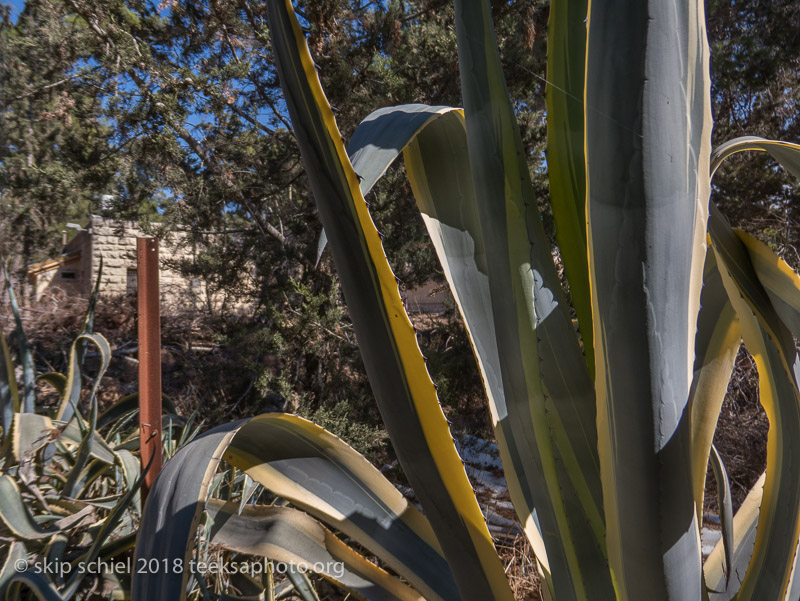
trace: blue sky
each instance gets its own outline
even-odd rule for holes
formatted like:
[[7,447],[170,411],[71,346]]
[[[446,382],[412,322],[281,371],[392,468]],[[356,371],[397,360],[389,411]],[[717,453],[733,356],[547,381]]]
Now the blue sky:
[[11,13],[12,21],[16,21],[17,16],[24,5],[24,0],[3,0],[3,4],[11,7]]

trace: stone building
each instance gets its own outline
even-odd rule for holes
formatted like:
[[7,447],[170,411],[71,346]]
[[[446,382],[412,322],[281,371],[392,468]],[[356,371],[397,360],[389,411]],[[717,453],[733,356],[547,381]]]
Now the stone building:
[[[101,297],[113,297],[136,294],[137,283],[136,239],[145,235],[135,223],[91,216],[90,220],[64,248],[61,256],[28,266],[28,275],[34,299],[38,299],[47,293],[81,297],[89,297],[93,288],[101,260],[103,265],[100,287]],[[167,264],[183,259],[193,259],[193,250],[182,245],[184,234],[177,233],[169,240],[160,242],[160,288],[162,303],[197,307],[210,305],[208,290],[204,282],[186,278]]]

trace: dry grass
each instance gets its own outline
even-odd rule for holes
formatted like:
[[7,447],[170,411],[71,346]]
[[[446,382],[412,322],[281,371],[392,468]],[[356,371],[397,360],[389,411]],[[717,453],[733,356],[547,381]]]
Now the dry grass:
[[541,584],[537,568],[534,562],[532,550],[526,536],[519,534],[494,540],[516,601],[542,601]]
[[[742,347],[737,358],[736,365],[720,415],[713,442],[723,458],[730,481],[735,512],[766,467],[766,445],[769,422],[763,408],[759,403],[758,380],[755,363],[750,355]],[[706,489],[705,512],[717,513],[716,486],[712,472],[709,468]]]

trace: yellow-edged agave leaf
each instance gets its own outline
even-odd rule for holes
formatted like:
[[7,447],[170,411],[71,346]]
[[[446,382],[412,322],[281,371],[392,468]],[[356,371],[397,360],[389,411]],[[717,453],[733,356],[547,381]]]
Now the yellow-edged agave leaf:
[[10,430],[13,419],[13,415],[20,412],[20,401],[18,392],[14,366],[5,337],[0,330],[0,350],[3,354],[0,357],[0,408],[2,420],[3,436],[7,436]]
[[[731,563],[727,564],[725,557],[726,553],[722,539],[718,542],[705,562],[704,567],[705,578],[708,586],[711,601],[728,601],[733,598],[738,591],[743,580],[752,554],[756,538],[759,510],[761,504],[766,474],[762,474],[748,494],[733,519],[733,550]],[[730,575],[726,572],[730,568]]]
[[38,450],[53,440],[58,436],[58,430],[48,417],[31,413],[16,413],[13,417],[11,436],[12,443],[10,449],[16,462],[22,461],[24,456],[30,456]]
[[702,518],[702,513],[707,469],[714,435],[719,415],[728,387],[738,351],[741,345],[741,330],[738,319],[723,285],[713,251],[706,254],[698,327],[695,342],[694,374],[690,394],[692,445],[692,474],[695,500],[697,504],[698,519]]
[[27,561],[27,551],[23,543],[14,540],[8,547],[8,553],[4,558],[2,568],[0,568],[0,599],[5,599],[4,595],[7,587],[12,577],[20,571],[19,567],[22,561]]
[[[456,25],[469,154],[479,228],[485,251],[485,267],[497,345],[499,370],[508,413],[497,416],[500,421],[508,420],[515,441],[532,469],[519,477],[528,479],[546,550],[554,594],[560,599],[583,599],[593,595],[609,597],[613,594],[605,557],[602,518],[592,519],[602,508],[597,459],[594,388],[553,263],[550,245],[538,213],[523,146],[502,73],[488,3],[456,1]],[[532,515],[522,516],[523,521],[535,519]]]
[[111,357],[111,350],[108,341],[100,334],[85,333],[78,336],[71,345],[69,356],[69,367],[67,373],[67,379],[64,387],[62,399],[55,413],[55,419],[62,421],[70,421],[80,400],[82,373],[82,350],[87,343],[91,343],[97,348],[101,358],[101,364],[97,374],[94,379],[90,395],[90,402],[95,397],[103,376],[108,367]]
[[570,288],[570,296],[577,315],[584,350],[591,375],[595,375],[591,307],[587,258],[586,193],[584,147],[584,112],[583,108],[588,0],[552,0],[550,6],[547,46],[547,78],[545,91],[547,123],[547,147],[546,151],[550,198],[550,202],[556,227],[555,236]]
[[730,156],[737,153],[747,151],[754,151],[767,152],[786,169],[796,177],[800,179],[800,145],[788,142],[773,140],[752,136],[746,136],[731,140],[716,148],[713,154],[711,164],[711,174],[713,175],[723,161]]
[[313,423],[291,415],[269,414],[254,418],[243,424],[223,456],[231,464],[244,471],[269,490],[350,537],[369,549],[405,578],[428,599],[451,599],[459,597],[451,574],[430,524],[367,460],[338,438]]
[[800,339],[800,277],[791,267],[765,244],[743,230],[736,230],[737,235],[747,249],[751,262],[759,281],[767,293],[776,312],[786,326],[796,338]]
[[[93,331],[95,308],[99,293],[99,289],[103,271],[103,259],[101,256],[95,283],[82,324],[79,335],[72,344],[68,360],[67,378],[61,394],[62,400],[55,412],[54,418],[65,421],[69,421],[79,400],[82,387],[82,373],[86,351],[89,341],[99,348],[103,362],[110,358],[110,349],[105,338],[100,335],[94,336]],[[105,370],[101,366],[101,370],[96,379],[93,395]]]
[[599,442],[609,562],[618,600],[693,601],[702,597],[700,537],[691,474],[691,435],[688,403],[692,373],[705,252],[711,132],[709,57],[702,0],[657,0],[622,2],[592,0],[589,4],[584,105],[587,182],[588,251],[592,301]]
[[[736,230],[736,234],[747,249],[753,270],[768,296],[773,308],[782,322],[796,338],[800,335],[800,279],[795,272],[766,245],[744,231]],[[765,139],[756,137],[742,137],[730,141],[717,148],[712,156],[711,171],[712,175],[725,159],[735,153],[746,151],[760,151],[768,153],[794,176],[800,179],[800,145],[792,143]],[[800,541],[798,541],[785,598],[786,601],[800,600],[800,578],[798,574],[800,561]],[[756,517],[751,521],[752,535],[755,536]],[[738,590],[738,587],[729,587],[729,591]],[[745,566],[737,566],[742,573]]]
[[302,32],[288,0],[272,0],[267,3],[273,50],[286,102],[321,219],[327,235],[374,395],[399,459],[436,532],[464,599],[512,599],[512,594],[484,520],[454,444],[397,287],[397,283],[383,251],[380,238],[371,219],[330,108],[326,100]]
[[0,599],[14,601],[21,598],[25,590],[31,591],[39,601],[64,601],[64,597],[58,593],[56,586],[44,573],[32,569],[20,570],[21,562],[28,561],[28,554],[24,544],[18,541],[14,541],[9,546],[0,575]]
[[67,377],[60,373],[56,372],[49,372],[36,377],[36,383],[45,382],[51,385],[56,391],[60,397],[63,397],[65,392],[67,381]]
[[[536,554],[548,578],[550,569],[533,504],[534,491],[546,485],[542,478],[536,479],[537,467],[529,450],[530,438],[523,429],[513,429],[509,415],[516,415],[516,421],[532,421],[533,417],[520,411],[530,410],[530,404],[522,403],[509,407],[503,388],[488,281],[486,258],[469,167],[463,113],[457,109],[419,105],[404,105],[377,110],[365,119],[355,131],[348,148],[354,168],[361,177],[361,189],[366,192],[402,149],[406,160],[406,171],[424,220],[466,325],[478,363],[488,397],[497,439],[511,495]],[[568,413],[562,417],[558,414],[572,409],[569,403],[556,402],[563,396],[550,401],[550,421],[569,475],[562,474],[562,479],[574,480],[572,498],[579,500],[582,506],[574,508],[581,522],[590,525],[589,537],[594,536],[601,544],[603,539],[602,509],[599,504],[600,494],[596,460],[580,462],[563,424],[571,421]],[[581,430],[568,433],[586,445]],[[584,457],[592,457],[590,450],[584,450]]]
[[248,555],[265,557],[318,574],[352,592],[360,598],[378,601],[425,601],[418,593],[369,561],[354,551],[318,522],[303,512],[286,507],[246,505],[238,514],[238,504],[210,499],[205,508],[213,523],[210,533],[212,543],[218,544],[227,549]]
[[[183,446],[165,466],[154,485],[146,504],[136,549],[136,557],[171,561],[177,558],[190,559],[196,530],[216,468],[223,457],[235,467],[244,471],[270,491],[350,537],[379,557],[430,601],[456,601],[461,598],[452,575],[429,523],[368,461],[338,438],[302,418],[281,414],[268,414],[216,428]],[[134,577],[133,601],[155,598],[182,599],[187,574],[149,573]]]
[[[169,563],[176,560],[188,566],[193,552],[193,545],[211,483],[224,451],[244,421],[227,423],[212,429],[182,448],[164,465],[149,494],[144,509],[135,547],[135,561],[157,559]],[[185,600],[189,571],[160,571],[133,574],[131,597],[133,601],[147,601],[153,599]]]
[[22,598],[23,591],[30,590],[38,601],[65,601],[64,597],[59,593],[54,583],[42,572],[28,570],[16,574],[11,578],[7,586],[5,599],[14,600]]
[[476,358],[488,399],[494,428],[511,497],[539,560],[548,576],[550,570],[541,534],[534,518],[533,491],[535,480],[526,475],[535,472],[536,467],[528,464],[534,460],[527,451],[528,437],[515,437],[511,427],[511,420],[499,418],[509,414],[502,384],[488,282],[485,250],[480,230],[468,160],[463,112],[457,108],[444,112],[438,107],[429,107],[429,112],[437,117],[417,127],[416,118],[409,115],[406,107],[392,107],[376,111],[366,118],[355,131],[348,149],[359,149],[357,155],[351,150],[357,172],[361,164],[386,160],[389,151],[403,149],[407,174],[416,200],[456,302],[462,315]]
[[19,488],[15,480],[7,474],[3,474],[0,478],[0,520],[11,533],[18,539],[28,541],[46,539],[59,531],[54,528],[42,528],[33,518],[27,508]]
[[773,306],[770,296],[760,282],[745,245],[713,206],[709,232],[726,289],[741,322],[744,343],[756,362],[759,374],[760,401],[766,412],[770,423],[767,445],[767,467],[754,550],[736,601],[753,601],[765,599],[784,599],[789,589],[800,532],[800,445],[797,433],[800,429],[800,395],[797,378],[800,362],[792,335]]

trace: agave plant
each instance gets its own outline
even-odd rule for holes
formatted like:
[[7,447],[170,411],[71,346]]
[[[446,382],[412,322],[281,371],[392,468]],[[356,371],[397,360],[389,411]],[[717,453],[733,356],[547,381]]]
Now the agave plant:
[[[130,590],[130,570],[106,570],[109,561],[123,561],[133,547],[141,509],[139,490],[142,480],[137,422],[138,394],[126,395],[100,413],[96,396],[111,359],[111,349],[105,337],[92,331],[98,287],[94,290],[78,336],[70,346],[66,373],[49,372],[36,375],[33,353],[25,335],[17,302],[7,274],[4,275],[16,324],[15,334],[22,381],[17,383],[17,372],[7,340],[0,333],[0,408],[2,412],[2,435],[0,439],[0,534],[3,562],[0,572],[0,598],[11,601],[36,598],[63,601],[91,597],[91,591],[105,581],[104,591],[116,600],[126,598]],[[168,399],[166,421],[176,426],[165,429],[167,450],[172,451],[198,433],[192,417],[185,421],[176,415]],[[37,383],[45,383],[56,392],[58,403],[46,406],[37,397]],[[92,377],[83,366],[89,346],[95,349],[100,363]],[[93,383],[84,400],[89,407],[88,415],[80,409],[84,378]]]
[[[469,334],[485,388],[510,495],[546,583],[546,593],[554,600],[795,601],[800,597],[797,551],[800,529],[800,403],[795,336],[800,336],[800,278],[764,244],[729,226],[710,200],[712,174],[727,155],[746,150],[764,151],[800,177],[800,146],[755,138],[736,139],[711,152],[709,55],[701,0],[608,1],[552,0],[549,26],[547,113],[550,198],[568,290],[560,282],[538,209],[513,108],[505,86],[488,1],[455,0],[463,108],[411,105],[382,109],[365,118],[345,148],[289,0],[267,0],[271,42],[292,123],[341,282],[375,398],[400,461],[425,513],[415,510],[383,476],[343,442],[301,418],[273,413],[216,428],[179,451],[165,468],[146,503],[136,557],[168,561],[189,558],[217,465],[224,459],[297,509],[256,507],[225,517],[212,502],[217,532],[231,525],[237,552],[274,556],[285,562],[341,561],[342,575],[318,572],[365,599],[485,600],[514,598],[453,441],[364,197],[402,151],[410,184]],[[760,397],[770,420],[767,470],[734,517],[723,464],[710,442],[741,340],[758,363]],[[704,565],[701,556],[700,531],[706,470],[710,461],[719,483],[724,536]],[[134,578],[133,599],[185,599],[189,572],[143,574]],[[379,557],[402,581],[375,567],[319,522]]]

